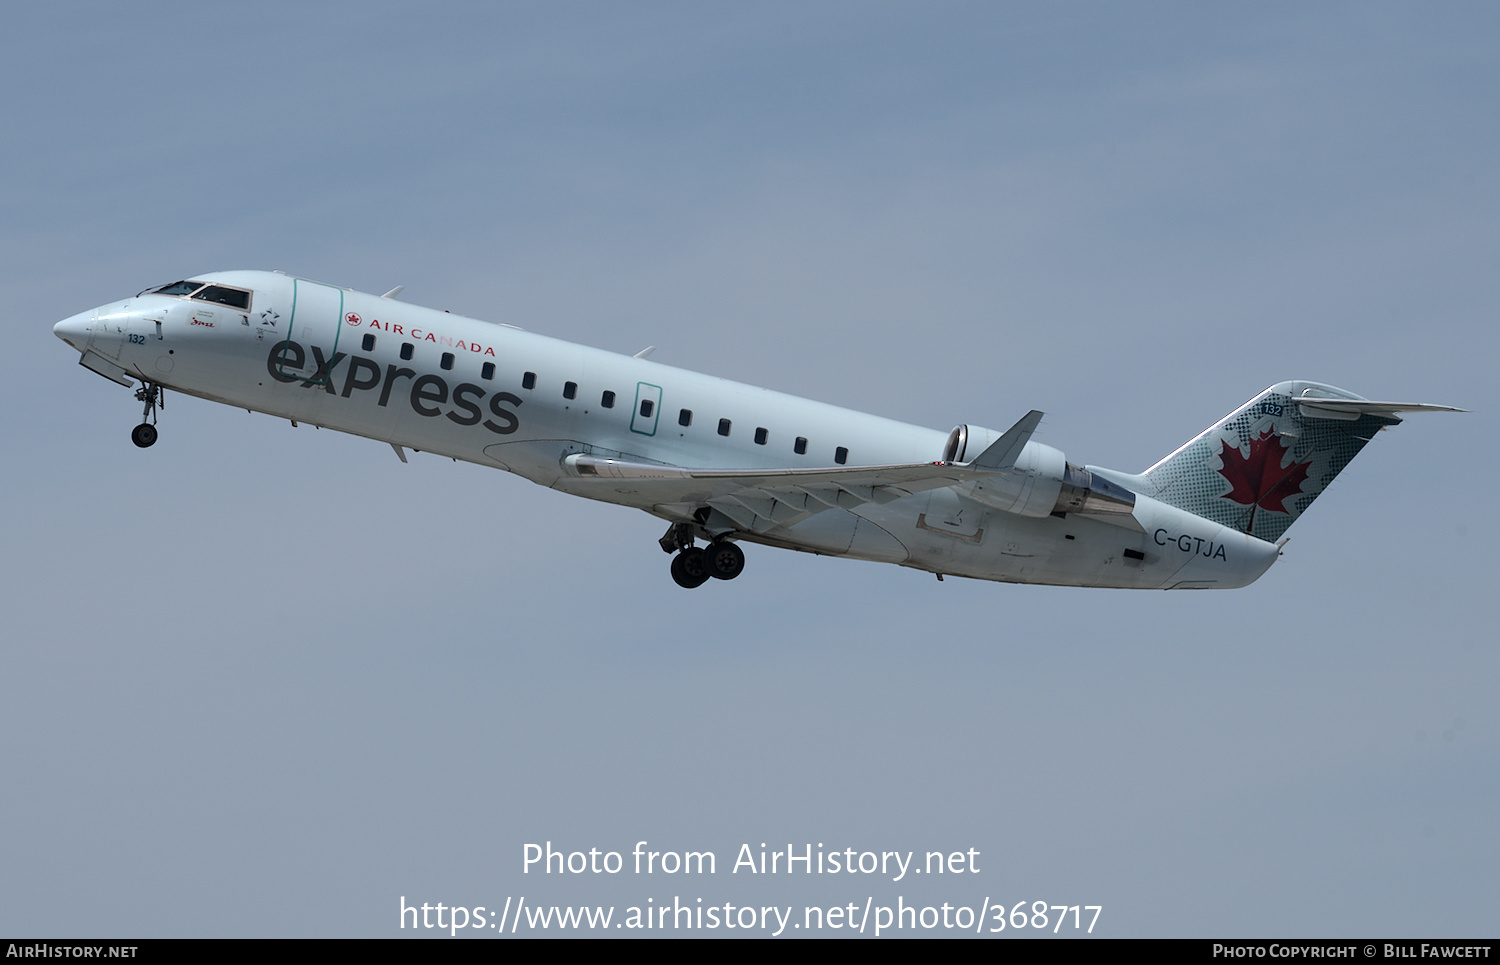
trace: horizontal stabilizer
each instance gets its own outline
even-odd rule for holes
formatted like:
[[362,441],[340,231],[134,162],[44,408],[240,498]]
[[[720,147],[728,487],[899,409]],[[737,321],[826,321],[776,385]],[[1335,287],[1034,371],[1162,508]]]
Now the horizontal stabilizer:
[[1449,406],[1423,403],[1399,403],[1341,399],[1310,398],[1302,397],[1297,400],[1303,417],[1344,419],[1351,421],[1365,415],[1376,415],[1391,416],[1401,412],[1465,412],[1469,410]]
[[1031,410],[969,464],[971,468],[1002,472],[1012,469],[1030,438],[1037,428],[1044,414],[1038,410]]

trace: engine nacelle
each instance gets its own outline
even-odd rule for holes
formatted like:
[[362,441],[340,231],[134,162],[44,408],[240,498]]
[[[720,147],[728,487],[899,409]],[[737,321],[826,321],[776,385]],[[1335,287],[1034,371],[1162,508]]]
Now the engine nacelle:
[[970,447],[975,457],[1000,437],[1001,433],[984,427],[961,424],[951,431],[945,444],[942,461],[955,464],[965,463],[970,457]]
[[[1135,494],[1121,486],[1067,462],[1064,452],[1044,444],[1029,440],[1013,467],[1003,474],[978,481],[968,495],[975,500],[995,508],[1025,516],[1042,517],[1055,514],[1076,513],[1111,515],[1130,515],[1134,512]],[[960,464],[975,458],[1002,436],[1002,432],[978,426],[960,425],[951,432],[945,445],[943,461]]]
[[1136,499],[1135,493],[1109,480],[1071,464],[1067,464],[1062,489],[1053,513],[1080,513],[1106,515],[1133,515]]

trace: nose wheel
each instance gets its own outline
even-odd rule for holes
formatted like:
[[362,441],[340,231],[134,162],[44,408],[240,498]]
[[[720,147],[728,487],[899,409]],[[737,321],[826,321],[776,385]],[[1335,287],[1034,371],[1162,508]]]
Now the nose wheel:
[[132,442],[139,448],[148,448],[157,441],[158,433],[156,426],[158,407],[164,408],[164,391],[156,384],[144,381],[135,393],[135,398],[143,403],[143,422],[135,427],[131,433]]

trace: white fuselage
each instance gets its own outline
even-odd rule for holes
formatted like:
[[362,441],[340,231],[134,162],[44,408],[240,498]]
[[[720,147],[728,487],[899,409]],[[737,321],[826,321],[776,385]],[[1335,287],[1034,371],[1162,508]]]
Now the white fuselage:
[[[113,377],[114,370],[191,395],[517,473],[541,485],[641,509],[673,522],[691,522],[691,507],[658,504],[622,481],[578,477],[563,460],[582,454],[679,467],[760,470],[929,463],[942,458],[949,434],[394,300],[270,272],[236,271],[193,277],[252,292],[248,308],[147,293],[59,322],[56,332],[84,354],[84,363]],[[1003,509],[973,500],[962,484],[848,509],[830,509],[778,530],[733,533],[734,538],[821,553],[897,563],[943,574],[1007,581],[1117,587],[1240,586],[1251,582],[1276,560],[1275,546],[1141,495],[1124,521]],[[1030,441],[1020,465],[1039,465],[1054,450]]]

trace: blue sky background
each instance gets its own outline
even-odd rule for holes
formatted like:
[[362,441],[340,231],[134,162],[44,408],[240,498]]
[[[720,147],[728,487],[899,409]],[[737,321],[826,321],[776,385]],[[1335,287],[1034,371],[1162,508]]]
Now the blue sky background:
[[[1099,935],[1480,935],[1494,932],[1500,803],[1494,435],[1500,122],[1500,13],[1486,4],[1083,5],[875,4],[284,5],[59,3],[8,7],[0,64],[0,281],[12,295],[0,530],[0,932],[13,935],[396,936],[398,897],[495,909],[509,896],[570,904],[896,902],[1103,904]],[[1463,405],[1470,415],[1415,416],[1371,445],[1292,532],[1286,556],[1253,588],[1219,593],[1140,593],[985,584],[751,547],[744,577],[688,594],[671,583],[654,518],[563,496],[501,473],[421,455],[402,466],[383,445],[170,394],[155,449],[128,443],[139,409],[126,390],[79,368],[51,324],[107,300],[206,270],[268,267],[497,321],[661,361],[931,426],[1008,425],[1033,406],[1049,413],[1038,436],[1073,459],[1138,472],[1273,381],[1315,378],[1377,398]],[[741,842],[872,850],[979,850],[981,873],[960,879],[754,878],[726,873]],[[643,838],[661,849],[717,851],[714,878],[522,875],[523,843],[627,851]]]

